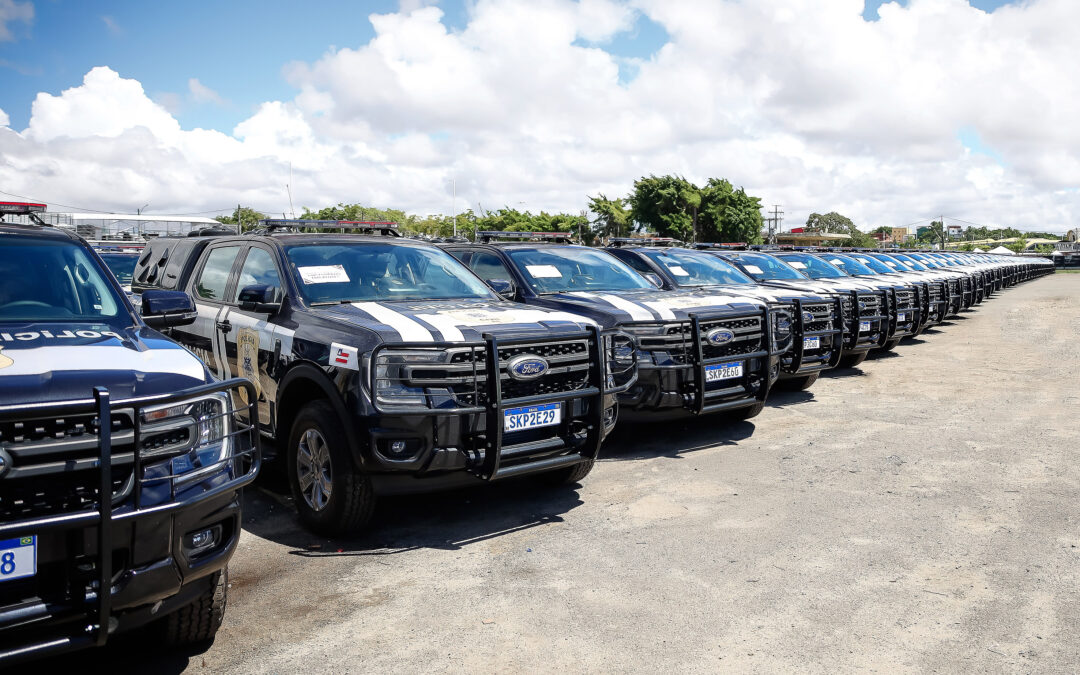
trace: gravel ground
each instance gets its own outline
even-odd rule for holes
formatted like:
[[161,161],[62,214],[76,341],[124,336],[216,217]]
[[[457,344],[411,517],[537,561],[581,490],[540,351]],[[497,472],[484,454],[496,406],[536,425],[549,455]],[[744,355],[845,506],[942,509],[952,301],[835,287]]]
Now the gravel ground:
[[529,480],[427,497],[385,500],[371,532],[348,542],[319,539],[301,530],[270,471],[247,496],[246,531],[233,562],[228,616],[210,650],[165,656],[138,637],[118,641],[105,651],[78,657],[80,666],[225,673],[283,672],[590,671],[1011,671],[1076,672],[1080,667],[1080,472],[1076,460],[1080,438],[1080,276],[1058,275],[1025,284],[861,367],[828,374],[808,392],[777,394],[758,418],[728,425],[716,417],[658,425],[621,425],[603,450],[604,459],[580,487],[552,490]]

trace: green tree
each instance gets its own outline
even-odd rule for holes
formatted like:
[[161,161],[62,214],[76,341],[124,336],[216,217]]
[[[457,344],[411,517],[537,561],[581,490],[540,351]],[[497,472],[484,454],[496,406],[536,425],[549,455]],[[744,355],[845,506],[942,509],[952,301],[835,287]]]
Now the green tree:
[[697,222],[698,211],[702,202],[702,196],[699,188],[680,176],[651,176],[638,179],[634,184],[634,190],[629,198],[631,220],[648,230],[664,237],[671,237],[684,241],[694,241]]
[[630,213],[627,207],[627,200],[623,198],[609,199],[602,193],[594,197],[589,197],[589,210],[596,216],[591,224],[593,233],[598,237],[628,236],[630,232]]
[[851,245],[858,247],[875,247],[878,242],[869,235],[859,230],[851,219],[836,212],[830,212],[825,214],[811,213],[807,220],[805,228],[807,232],[816,233],[837,233],[849,235]]
[[240,224],[240,231],[243,232],[254,228],[258,221],[268,217],[264,214],[247,207],[238,207],[232,214],[218,216],[214,219],[223,224],[232,225]]
[[761,199],[748,195],[742,187],[735,189],[731,183],[725,179],[710,178],[704,188],[700,190],[701,198],[698,234],[701,241],[720,242],[761,243],[763,220],[761,214]]

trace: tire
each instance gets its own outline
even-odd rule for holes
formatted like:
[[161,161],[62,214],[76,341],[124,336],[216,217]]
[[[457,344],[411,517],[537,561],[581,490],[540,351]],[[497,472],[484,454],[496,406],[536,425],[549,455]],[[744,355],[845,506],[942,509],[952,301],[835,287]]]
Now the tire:
[[893,351],[896,346],[901,342],[901,338],[897,338],[890,340],[888,340],[884,346],[880,348],[882,352],[889,352]]
[[867,357],[868,351],[862,351],[857,354],[849,355],[842,357],[839,363],[839,368],[854,368],[861,364]]
[[569,485],[579,483],[591,472],[595,464],[595,459],[590,459],[572,466],[544,473],[541,476],[544,481],[554,486]]
[[226,568],[211,576],[209,587],[194,601],[170,614],[162,620],[166,643],[172,646],[182,646],[207,642],[213,639],[223,620],[227,599],[228,574]]
[[729,414],[730,419],[737,421],[747,420],[756,417],[762,411],[765,405],[764,401],[759,401],[751,406],[735,410]]
[[[318,400],[304,406],[297,416],[290,430],[286,455],[289,475],[289,483],[301,522],[313,532],[327,536],[345,535],[362,529],[371,519],[376,501],[370,478],[356,470],[342,425],[330,404],[324,400]],[[300,483],[302,472],[311,477],[310,489],[303,488]]]
[[821,372],[815,372],[808,375],[781,380],[781,384],[784,388],[795,391],[804,391],[810,388],[819,378]]

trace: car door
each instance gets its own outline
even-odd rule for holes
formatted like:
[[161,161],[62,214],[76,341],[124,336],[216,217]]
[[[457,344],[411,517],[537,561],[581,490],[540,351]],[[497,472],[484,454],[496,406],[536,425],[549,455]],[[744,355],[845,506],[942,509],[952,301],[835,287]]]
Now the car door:
[[193,324],[172,329],[173,335],[202,359],[213,374],[222,379],[228,378],[228,363],[223,354],[223,346],[219,324],[226,307],[225,300],[233,277],[232,272],[241,250],[239,243],[223,243],[210,245],[203,253],[187,289],[195,302],[197,317]]
[[276,382],[270,374],[275,346],[280,353],[281,328],[273,323],[273,317],[265,313],[246,311],[240,308],[237,299],[242,289],[250,285],[264,284],[276,289],[276,299],[280,301],[283,296],[282,276],[273,251],[261,245],[254,244],[246,248],[237,265],[236,282],[231,286],[218,324],[231,376],[244,377],[256,385],[260,423],[270,429],[273,416],[272,404],[276,399]]

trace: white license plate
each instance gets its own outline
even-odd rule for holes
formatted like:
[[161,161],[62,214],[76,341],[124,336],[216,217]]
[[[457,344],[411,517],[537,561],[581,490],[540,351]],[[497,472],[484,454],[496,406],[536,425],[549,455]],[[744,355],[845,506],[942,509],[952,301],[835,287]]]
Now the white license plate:
[[0,541],[0,582],[32,576],[36,574],[36,536],[28,536]]
[[901,312],[897,314],[897,320],[901,322],[906,321],[907,319],[907,314],[903,312]]
[[705,370],[706,382],[713,382],[740,377],[743,375],[743,362],[736,361],[706,366]]
[[871,326],[870,321],[860,321],[859,328],[860,332],[868,332],[871,330]]
[[803,349],[806,350],[820,349],[820,337],[805,337],[803,343]]
[[559,424],[561,420],[561,403],[552,403],[504,410],[504,432],[514,432]]

